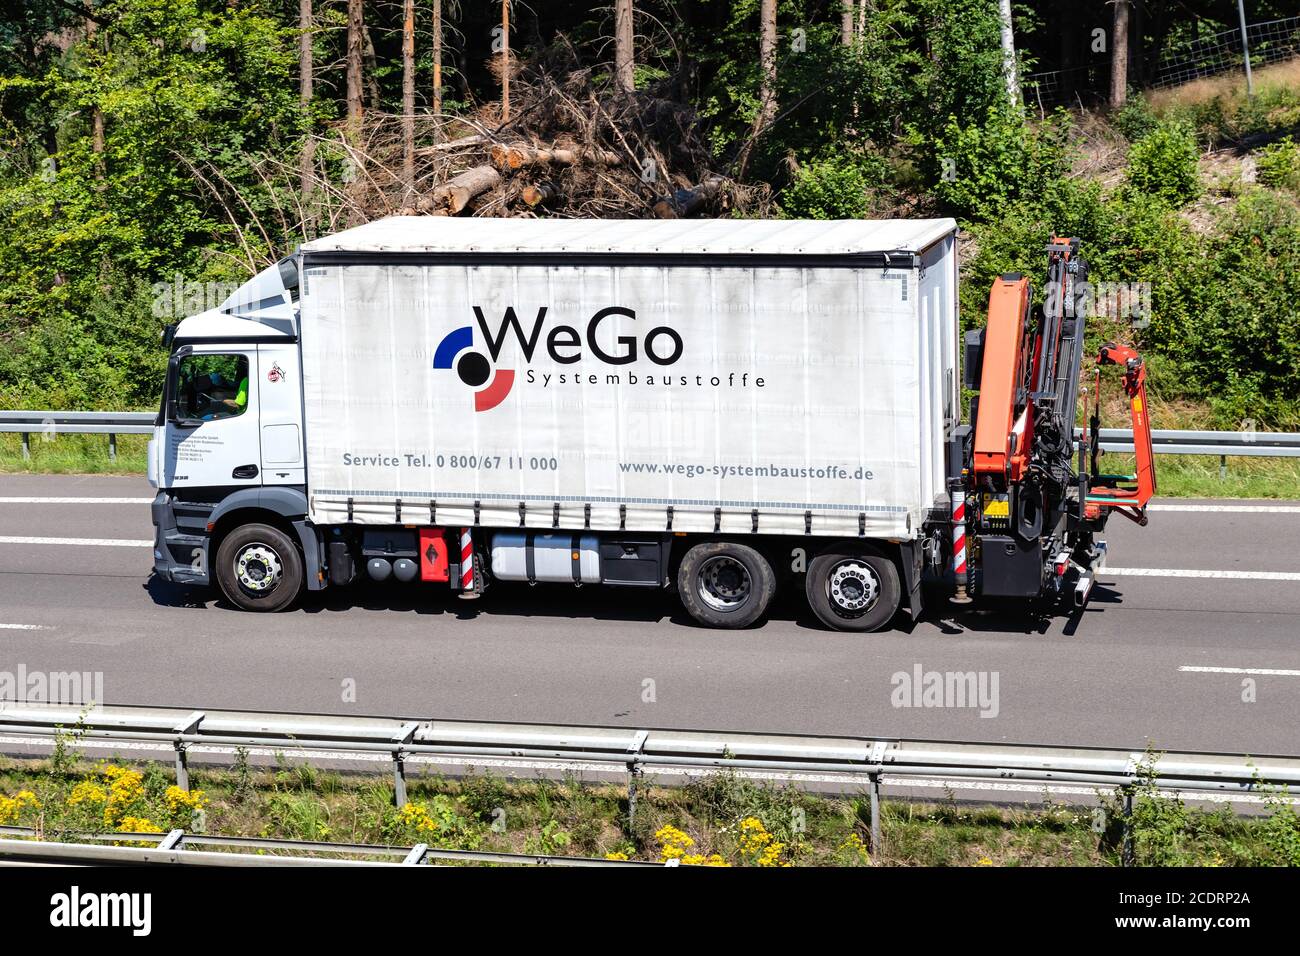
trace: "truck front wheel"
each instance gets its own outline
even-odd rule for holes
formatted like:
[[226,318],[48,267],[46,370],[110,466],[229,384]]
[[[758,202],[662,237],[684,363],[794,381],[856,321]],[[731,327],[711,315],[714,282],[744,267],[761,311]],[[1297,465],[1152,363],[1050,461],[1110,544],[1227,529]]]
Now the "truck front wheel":
[[887,556],[867,546],[857,545],[841,545],[828,548],[809,563],[805,585],[808,602],[815,615],[830,628],[837,630],[863,632],[875,631],[885,626],[898,610],[902,597],[897,567]]
[[296,545],[285,533],[270,525],[250,524],[236,529],[225,537],[217,551],[216,564],[216,577],[221,590],[228,599],[242,610],[275,612],[288,607],[297,598],[304,581],[303,561]]
[[775,592],[775,575],[769,563],[759,552],[747,546],[725,542],[710,542],[697,545],[689,550],[683,558],[677,577],[678,590],[683,604],[693,618],[706,626],[718,628],[741,628],[751,625],[764,613]]

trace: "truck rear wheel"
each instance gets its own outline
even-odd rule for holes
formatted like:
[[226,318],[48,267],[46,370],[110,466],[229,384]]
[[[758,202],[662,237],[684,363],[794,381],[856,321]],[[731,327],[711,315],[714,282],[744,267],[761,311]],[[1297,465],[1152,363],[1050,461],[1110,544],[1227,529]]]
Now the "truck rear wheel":
[[887,556],[868,546],[854,544],[833,546],[815,557],[808,566],[805,585],[808,602],[815,615],[830,628],[845,631],[868,632],[878,630],[887,624],[898,610],[901,599],[901,590],[897,568]]
[[677,575],[677,586],[683,605],[694,619],[704,625],[717,628],[741,628],[751,625],[765,612],[775,592],[775,575],[769,563],[759,552],[747,546],[725,542],[710,542],[697,545],[689,550],[683,559]]
[[285,609],[297,598],[304,581],[303,561],[296,545],[286,534],[273,526],[262,524],[249,524],[236,529],[225,537],[217,551],[216,564],[216,577],[222,593],[241,610],[274,612]]

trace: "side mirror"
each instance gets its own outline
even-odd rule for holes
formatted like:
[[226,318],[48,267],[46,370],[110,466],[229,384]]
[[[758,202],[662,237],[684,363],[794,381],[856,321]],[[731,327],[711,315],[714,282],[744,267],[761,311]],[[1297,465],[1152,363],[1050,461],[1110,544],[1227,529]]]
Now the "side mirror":
[[169,359],[165,390],[166,399],[165,404],[167,422],[177,426],[190,428],[199,426],[200,422],[193,420],[184,420],[179,417],[177,392],[179,385],[179,363],[192,352],[192,348],[188,346],[183,346],[171,355]]

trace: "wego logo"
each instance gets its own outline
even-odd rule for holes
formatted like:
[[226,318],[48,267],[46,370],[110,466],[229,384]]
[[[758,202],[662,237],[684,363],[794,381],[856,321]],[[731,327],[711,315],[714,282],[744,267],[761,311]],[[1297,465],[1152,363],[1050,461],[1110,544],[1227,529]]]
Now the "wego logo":
[[[494,374],[490,360],[479,352],[473,350],[473,329],[466,326],[454,330],[445,336],[436,348],[433,363],[435,369],[455,369],[462,382],[475,390],[474,405],[476,413],[486,411],[498,406],[508,396],[514,381],[515,371],[507,369],[497,369]],[[494,359],[499,349],[492,352]]]
[[[460,327],[447,334],[436,348],[433,363],[435,369],[454,369],[464,383],[474,389],[474,410],[481,412],[494,408],[506,399],[515,381],[515,370],[494,368],[508,335],[513,335],[526,363],[531,363],[541,339],[548,307],[540,306],[530,329],[526,332],[512,305],[508,307],[494,331],[480,306],[473,306],[476,323],[485,343],[488,356],[474,350],[474,330],[471,326]],[[635,311],[613,305],[596,312],[587,324],[584,335],[571,325],[554,325],[545,336],[544,347],[551,361],[559,365],[573,365],[584,359],[584,347],[601,363],[617,366],[634,364],[642,352],[649,361],[660,366],[672,365],[680,359],[684,347],[680,334],[664,325],[651,329],[642,342],[636,335],[619,335],[609,351],[598,341],[599,326],[608,317],[617,315],[636,320]]]

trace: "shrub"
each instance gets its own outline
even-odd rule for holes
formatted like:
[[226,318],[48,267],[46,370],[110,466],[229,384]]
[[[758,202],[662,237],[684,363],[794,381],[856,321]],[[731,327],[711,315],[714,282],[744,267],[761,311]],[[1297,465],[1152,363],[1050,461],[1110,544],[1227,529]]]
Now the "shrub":
[[1263,185],[1300,192],[1300,146],[1289,136],[1268,146],[1258,154],[1256,162],[1257,181]]
[[1148,101],[1142,95],[1131,95],[1126,100],[1125,104],[1111,115],[1111,123],[1131,144],[1139,141],[1159,126],[1159,119]]
[[1198,173],[1198,151],[1192,126],[1182,123],[1162,123],[1131,146],[1129,153],[1128,184],[1132,190],[1160,198],[1174,205],[1181,205],[1195,198],[1200,192]]
[[955,116],[950,118],[936,144],[933,164],[936,197],[956,216],[982,221],[1002,218],[1011,202],[1018,199],[1040,199],[1052,191],[1068,169],[1067,149],[1068,117],[1061,111],[1041,125],[1028,122],[1020,111],[994,105],[981,121],[962,125]]
[[781,211],[785,218],[826,220],[864,218],[870,212],[872,193],[884,183],[888,168],[884,161],[874,156],[857,156],[849,154],[816,161],[798,169],[791,183],[781,195]]

